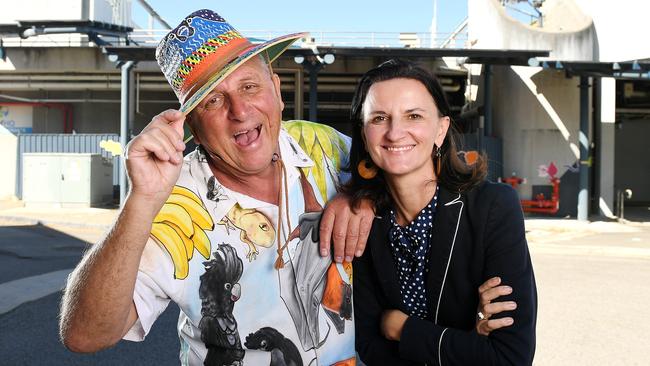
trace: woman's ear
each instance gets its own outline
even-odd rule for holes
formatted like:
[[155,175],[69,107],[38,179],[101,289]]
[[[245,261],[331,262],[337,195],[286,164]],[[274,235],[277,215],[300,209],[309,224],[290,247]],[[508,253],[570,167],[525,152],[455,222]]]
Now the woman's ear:
[[450,126],[450,117],[448,116],[442,116],[444,117],[440,117],[439,121],[440,125],[438,132],[435,138],[435,143],[436,145],[441,147],[447,134],[448,130]]

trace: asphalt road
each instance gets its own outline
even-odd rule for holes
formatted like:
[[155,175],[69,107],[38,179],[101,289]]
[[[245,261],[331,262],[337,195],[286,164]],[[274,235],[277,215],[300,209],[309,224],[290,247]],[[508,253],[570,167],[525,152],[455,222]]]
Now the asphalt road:
[[[178,309],[175,304],[171,304],[158,320],[143,343],[123,341],[114,347],[94,354],[76,354],[69,351],[60,343],[58,336],[58,315],[63,279],[59,279],[59,284],[52,288],[49,295],[22,304],[12,310],[0,314],[0,365],[178,365],[179,344],[176,332]],[[0,226],[0,305],[42,288],[42,274],[74,268],[88,244],[83,239],[93,242],[104,234],[100,229],[68,228],[63,232],[49,227],[38,225],[14,226]],[[22,280],[25,285],[22,290],[8,290],[6,285]]]

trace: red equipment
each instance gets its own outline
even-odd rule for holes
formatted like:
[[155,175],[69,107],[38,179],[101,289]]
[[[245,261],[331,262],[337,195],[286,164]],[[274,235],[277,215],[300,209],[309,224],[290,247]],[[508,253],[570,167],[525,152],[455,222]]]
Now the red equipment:
[[[551,175],[550,180],[552,187],[551,199],[547,199],[543,193],[537,194],[533,200],[520,200],[524,212],[530,212],[552,214],[556,214],[559,209],[559,189],[560,179]],[[516,189],[521,184],[527,183],[525,179],[520,178],[513,174],[511,177],[500,179],[505,183],[509,184]]]

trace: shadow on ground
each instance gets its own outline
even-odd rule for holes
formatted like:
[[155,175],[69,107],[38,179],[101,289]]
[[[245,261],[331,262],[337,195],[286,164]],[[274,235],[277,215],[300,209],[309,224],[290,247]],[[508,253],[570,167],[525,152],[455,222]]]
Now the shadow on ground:
[[179,343],[176,331],[176,324],[179,310],[173,302],[154,325],[150,333],[143,342],[122,341],[112,348],[93,354],[76,354],[69,351],[63,346],[58,337],[58,315],[61,291],[36,301],[25,304],[10,312],[0,316],[0,354],[3,355],[1,363],[7,365],[141,365],[179,365]]

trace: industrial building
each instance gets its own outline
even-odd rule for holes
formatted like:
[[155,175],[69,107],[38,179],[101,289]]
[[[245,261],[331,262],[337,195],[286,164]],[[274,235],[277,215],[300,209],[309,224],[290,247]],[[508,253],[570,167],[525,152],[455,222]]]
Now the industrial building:
[[[644,158],[650,149],[643,139],[650,134],[650,44],[633,39],[644,32],[641,7],[649,8],[643,1],[621,0],[616,4],[578,0],[549,0],[535,2],[538,15],[525,24],[509,15],[507,8],[517,1],[468,0],[468,16],[453,33],[438,38],[434,33],[358,34],[348,37],[311,33],[273,64],[281,79],[286,119],[311,119],[349,133],[348,111],[354,88],[363,71],[389,58],[400,57],[420,61],[439,76],[452,105],[453,117],[464,136],[464,149],[485,151],[490,161],[490,179],[517,179],[520,196],[527,201],[548,201],[540,213],[588,219],[589,215],[616,216],[620,204],[650,206],[650,164]],[[3,152],[0,167],[6,174],[0,185],[0,197],[23,197],[23,153],[57,152],[98,153],[114,163],[113,185],[124,190],[124,179],[120,180],[119,159],[106,141],[124,142],[143,128],[154,115],[167,108],[179,107],[175,97],[153,59],[155,46],[169,26],[146,1],[62,0],[54,11],[42,0],[20,2],[0,15],[0,148]],[[146,29],[132,23],[131,10],[138,5],[150,15]],[[274,35],[243,33],[263,40]],[[556,198],[553,189],[553,178],[558,178]]]

